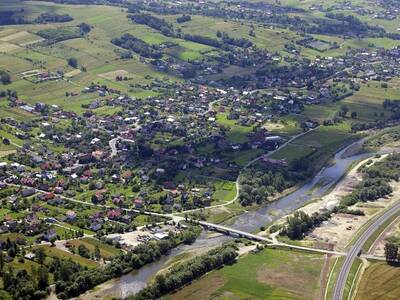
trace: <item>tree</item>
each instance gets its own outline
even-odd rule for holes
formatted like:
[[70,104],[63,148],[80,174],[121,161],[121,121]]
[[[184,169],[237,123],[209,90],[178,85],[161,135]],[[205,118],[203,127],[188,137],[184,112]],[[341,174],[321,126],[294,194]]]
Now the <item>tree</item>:
[[78,247],[78,254],[83,257],[88,258],[90,258],[90,252],[89,250],[85,245],[81,244]]
[[41,247],[40,247],[36,249],[35,254],[37,261],[39,264],[43,264],[46,258],[46,255],[44,249]]
[[0,251],[0,274],[4,273],[3,272],[4,266],[5,264],[3,251],[1,249]]
[[47,267],[46,267],[42,265],[42,266],[39,267],[37,274],[37,278],[38,288],[41,290],[45,290],[49,285],[49,273]]
[[85,23],[82,23],[78,25],[78,26],[80,30],[82,35],[89,33],[91,30],[91,26],[89,24]]
[[69,58],[67,61],[69,66],[74,67],[72,68],[76,68],[78,67],[78,63],[77,59],[72,57],[73,58]]
[[101,255],[99,246],[97,244],[95,247],[94,253],[94,257],[95,255],[96,260],[100,260],[101,259]]
[[396,260],[397,259],[398,251],[398,247],[396,244],[389,242],[388,241],[385,245],[385,253],[386,261],[388,262],[392,262]]
[[4,138],[3,140],[3,144],[6,145],[10,145],[10,140],[8,138]]
[[7,255],[11,257],[15,257],[16,256],[16,252],[14,247],[10,247],[7,252]]
[[357,112],[351,112],[351,118],[356,119],[357,117]]
[[340,109],[341,109],[342,116],[345,117],[346,117],[347,113],[348,113],[349,109],[347,105],[342,105]]
[[0,71],[0,80],[2,84],[7,85],[5,84],[10,84],[11,82],[11,77],[9,73],[8,75],[8,73],[4,71]]

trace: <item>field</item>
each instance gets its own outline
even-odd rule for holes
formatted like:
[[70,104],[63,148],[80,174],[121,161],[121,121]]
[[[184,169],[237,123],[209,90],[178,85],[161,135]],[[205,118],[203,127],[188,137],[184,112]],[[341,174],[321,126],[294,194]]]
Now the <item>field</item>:
[[268,249],[256,254],[249,254],[231,266],[227,266],[220,270],[212,272],[199,280],[168,297],[168,299],[178,300],[179,299],[313,299],[319,294],[319,282],[320,274],[323,263],[323,256],[284,250],[274,250]]
[[219,202],[226,202],[232,200],[236,194],[236,187],[235,183],[227,181],[222,181],[218,182],[215,182],[214,187],[215,187],[215,191],[212,196],[212,198]]
[[400,295],[400,286],[398,281],[400,274],[400,268],[397,266],[391,266],[384,262],[372,262],[370,266],[366,269],[361,279],[357,292],[355,299],[358,300],[386,299],[399,299]]
[[289,162],[302,157],[313,157],[317,159],[318,163],[324,163],[328,157],[332,155],[345,144],[355,138],[355,136],[349,133],[349,124],[345,122],[332,126],[320,126],[315,130],[306,134],[295,140],[272,155],[273,158],[280,159],[287,159]]
[[83,245],[87,247],[91,253],[93,253],[95,249],[96,246],[98,246],[100,250],[100,254],[102,257],[107,259],[116,255],[121,251],[109,245],[92,238],[81,238],[83,239],[79,239],[70,241],[71,244],[77,247],[80,245]]
[[71,259],[77,263],[78,263],[83,266],[85,266],[89,268],[93,268],[99,265],[96,262],[86,258],[71,253],[54,247],[46,246],[39,246],[43,248],[48,258],[54,258],[59,257],[57,258]]
[[228,119],[228,114],[226,113],[219,113],[217,116],[217,122],[221,125],[226,127],[229,129],[229,133],[227,134],[227,138],[230,142],[235,143],[243,143],[247,141],[248,140],[247,135],[252,130],[252,126],[244,126],[237,124],[237,120],[232,120]]
[[[80,92],[92,82],[108,85],[107,86],[138,97],[145,97],[148,92],[141,89],[131,90],[130,84],[147,83],[153,78],[177,80],[172,77],[156,71],[148,64],[139,61],[138,56],[128,61],[119,58],[120,49],[110,43],[111,39],[121,35],[128,31],[145,36],[148,40],[164,42],[157,37],[161,35],[144,26],[134,25],[126,18],[127,13],[122,11],[118,8],[102,6],[86,6],[84,12],[79,6],[65,5],[58,5],[42,2],[15,2],[14,7],[24,6],[26,16],[33,18],[38,15],[40,11],[49,11],[61,14],[67,13],[75,19],[61,28],[71,28],[84,21],[90,24],[93,28],[88,36],[63,41],[47,46],[42,46],[39,42],[41,38],[35,34],[42,30],[54,29],[59,30],[59,24],[48,24],[26,25],[22,27],[0,28],[0,68],[10,72],[13,82],[6,88],[18,91],[20,99],[32,104],[39,102],[61,105],[66,109],[82,113],[81,104],[87,104],[94,100],[96,95],[84,94]],[[35,83],[22,78],[21,73],[37,69],[52,72],[61,71],[66,74],[66,80],[49,81],[40,83]],[[210,49],[194,43],[181,44],[182,56],[190,56]],[[81,72],[68,66],[67,61],[71,57],[75,57],[78,61],[79,67],[84,67],[85,71]],[[24,113],[19,111],[11,112],[0,109],[0,116],[17,116]],[[122,69],[129,80],[122,82],[116,82],[115,75],[121,75]],[[65,96],[67,92],[79,94],[73,98]],[[4,7],[0,4],[0,10]]]

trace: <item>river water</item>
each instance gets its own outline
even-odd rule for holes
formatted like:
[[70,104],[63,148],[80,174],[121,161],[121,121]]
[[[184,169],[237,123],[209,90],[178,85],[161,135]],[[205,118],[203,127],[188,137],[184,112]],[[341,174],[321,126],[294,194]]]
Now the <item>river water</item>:
[[[235,218],[232,224],[230,222],[229,226],[236,229],[249,232],[255,231],[261,227],[290,213],[302,206],[313,198],[320,197],[339,181],[353,162],[374,156],[377,153],[348,154],[352,149],[360,146],[363,141],[358,141],[335,153],[332,164],[324,168],[311,180],[293,193],[254,211],[245,212]],[[146,286],[147,282],[160,270],[163,268],[170,259],[182,253],[204,248],[220,245],[231,237],[220,235],[211,237],[207,232],[203,231],[197,240],[191,245],[183,245],[173,249],[169,255],[162,258],[158,261],[147,265],[138,270],[133,272],[113,281],[112,285],[108,284],[108,288],[102,289],[102,296],[110,295],[118,297],[126,297],[136,293]],[[384,149],[377,154],[382,154],[392,152],[392,149]]]

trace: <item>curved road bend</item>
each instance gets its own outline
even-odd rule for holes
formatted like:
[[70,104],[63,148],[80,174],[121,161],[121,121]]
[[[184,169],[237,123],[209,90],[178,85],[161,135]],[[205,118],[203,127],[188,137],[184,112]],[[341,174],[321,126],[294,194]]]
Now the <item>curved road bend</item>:
[[348,275],[352,265],[355,259],[365,243],[368,239],[378,228],[381,225],[392,216],[400,211],[400,201],[394,205],[378,217],[362,234],[348,252],[337,279],[336,282],[333,296],[333,300],[343,300],[344,290]]
[[265,158],[269,157],[286,146],[294,141],[294,140],[299,138],[306,134],[307,134],[319,127],[316,127],[309,130],[296,135],[292,137],[276,149],[267,153],[268,154],[263,154],[255,158],[250,161],[240,170],[236,180],[235,183],[236,189],[236,193],[233,199],[227,202],[220,204],[199,208],[192,209],[179,212],[172,213],[172,215],[180,215],[184,213],[191,213],[202,210],[208,210],[210,209],[224,207],[229,205],[237,201],[239,197],[240,193],[240,177],[242,172],[258,161],[265,157]]

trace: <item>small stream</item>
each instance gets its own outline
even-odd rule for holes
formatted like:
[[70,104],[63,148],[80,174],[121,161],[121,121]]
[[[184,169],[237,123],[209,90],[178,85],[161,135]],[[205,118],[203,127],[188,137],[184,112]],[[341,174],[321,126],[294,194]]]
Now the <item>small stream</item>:
[[[289,214],[302,206],[307,202],[314,198],[323,196],[329,189],[338,182],[353,162],[374,156],[376,154],[390,153],[394,149],[385,149],[376,153],[349,154],[350,150],[359,146],[364,141],[360,140],[346,147],[335,154],[332,164],[322,169],[314,178],[299,189],[289,195],[256,210],[245,212],[235,218],[233,222],[228,225],[231,227],[240,230],[250,232],[254,231],[267,224],[280,218],[285,215]],[[204,230],[197,240],[191,245],[183,245],[173,249],[169,255],[162,258],[158,261],[147,265],[138,270],[123,276],[121,278],[114,280],[112,286],[101,291],[102,296],[111,295],[119,297],[126,297],[136,293],[146,286],[147,282],[160,270],[163,268],[170,259],[182,253],[198,249],[220,245],[231,237],[220,235],[212,237]]]

